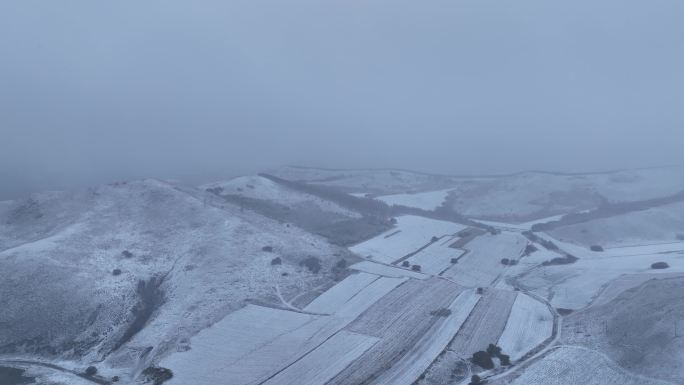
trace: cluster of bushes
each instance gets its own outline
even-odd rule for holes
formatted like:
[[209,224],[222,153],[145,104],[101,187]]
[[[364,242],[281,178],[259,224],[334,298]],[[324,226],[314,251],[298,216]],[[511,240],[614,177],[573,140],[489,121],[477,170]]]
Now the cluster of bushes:
[[[558,246],[554,243],[550,241],[540,237],[533,232],[531,231],[526,231],[522,233],[525,237],[534,242],[538,243],[548,250],[552,251],[556,251],[559,250]],[[536,247],[535,250],[536,252]]]
[[524,255],[527,256],[528,256],[537,251],[538,251],[537,246],[536,248],[533,244],[529,243],[526,247],[524,251]]
[[315,274],[317,274],[321,269],[321,262],[319,258],[311,256],[303,260],[298,264],[301,266],[305,266],[311,272]]
[[518,264],[518,261],[514,259],[504,258],[502,259],[501,260],[501,264],[509,266],[513,266]]
[[475,374],[473,376],[472,374],[471,380],[468,385],[479,385],[484,384],[484,383],[480,377],[479,375]]
[[562,265],[575,263],[578,259],[578,258],[570,254],[566,254],[562,257],[557,257],[547,261],[543,261],[542,266],[558,265]]
[[592,245],[590,248],[591,251],[598,252],[603,252],[604,250],[604,248],[602,246],[598,245]]
[[495,368],[493,358],[498,358],[502,366],[507,366],[511,365],[510,356],[502,353],[502,349],[500,347],[490,343],[485,351],[479,351],[473,354],[471,361],[475,364],[486,370]]
[[145,382],[154,385],[162,385],[166,381],[170,380],[173,376],[172,370],[165,368],[151,366],[143,370],[142,374]]
[[219,195],[225,190],[221,187],[216,187],[212,188],[207,188],[206,191],[213,194],[218,195]]
[[652,269],[664,269],[669,268],[669,265],[665,262],[655,262],[657,263],[653,263],[651,266]]
[[406,260],[402,262],[402,267],[407,268],[409,268],[410,267],[412,271],[420,272],[422,268],[421,265],[416,264],[412,265],[410,263],[408,260]]

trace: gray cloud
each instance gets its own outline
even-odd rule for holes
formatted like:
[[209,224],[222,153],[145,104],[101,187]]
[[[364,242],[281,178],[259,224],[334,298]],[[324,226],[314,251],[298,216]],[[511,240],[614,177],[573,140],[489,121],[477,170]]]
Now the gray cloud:
[[250,172],[286,163],[340,167],[400,167],[455,174],[508,172],[523,169],[585,170],[684,163],[681,147],[684,116],[684,3],[678,0],[620,0],[556,2],[529,0],[513,2],[472,0],[458,1],[284,1],[268,0],[230,1],[66,1],[8,0],[0,3],[0,200],[30,191],[149,176],[199,178]]

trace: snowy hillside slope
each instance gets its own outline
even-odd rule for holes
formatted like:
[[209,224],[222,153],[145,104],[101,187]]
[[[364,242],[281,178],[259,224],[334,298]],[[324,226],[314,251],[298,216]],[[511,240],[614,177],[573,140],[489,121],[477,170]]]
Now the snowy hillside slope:
[[[127,370],[137,367],[138,361],[151,362],[166,351],[176,349],[182,341],[250,301],[285,307],[280,297],[291,298],[312,288],[332,282],[334,266],[347,252],[294,226],[288,226],[227,203],[217,207],[161,181],[145,180],[104,186],[73,193],[39,194],[13,204],[0,218],[4,251],[0,252],[0,337],[0,354],[34,354],[41,357],[82,358],[83,363],[108,357],[107,364]],[[320,264],[320,271],[314,273],[301,262],[313,258]],[[280,258],[280,264],[271,264],[275,257]]]
[[310,168],[285,167],[272,172],[276,175],[288,179],[305,181],[335,187],[354,193],[369,193],[377,195],[398,194],[404,200],[418,192],[427,193],[447,189],[451,190],[446,203],[451,210],[472,218],[517,223],[594,208],[609,202],[626,202],[664,197],[684,191],[684,167],[669,167],[577,174],[532,171],[500,176],[482,176],[470,177],[435,175],[401,170],[330,170]]
[[[391,224],[386,216],[377,214],[371,210],[366,210],[363,205],[350,208],[337,203],[332,197],[326,196],[321,197],[312,192],[302,191],[287,185],[286,180],[279,183],[277,179],[272,180],[262,176],[245,176],[222,182],[216,182],[201,186],[202,189],[224,199],[225,201],[238,206],[242,209],[252,210],[277,221],[291,223],[309,232],[323,236],[333,243],[344,246],[364,240],[384,231],[389,228]],[[372,205],[383,206],[369,199],[365,200]],[[338,194],[344,198],[355,199],[343,193]]]
[[263,177],[259,176],[243,176],[226,181],[216,182],[207,184],[200,186],[203,190],[216,191],[218,195],[239,195],[251,198],[275,202],[292,207],[311,205],[316,207],[324,212],[334,213],[344,217],[357,218],[361,216],[359,213],[349,210],[334,203],[312,195],[292,190]]
[[684,242],[684,202],[681,202],[628,213],[607,218],[601,218],[578,224],[565,226],[554,229],[548,233],[557,238],[589,247],[593,245],[599,245],[605,247],[615,247],[656,242]]

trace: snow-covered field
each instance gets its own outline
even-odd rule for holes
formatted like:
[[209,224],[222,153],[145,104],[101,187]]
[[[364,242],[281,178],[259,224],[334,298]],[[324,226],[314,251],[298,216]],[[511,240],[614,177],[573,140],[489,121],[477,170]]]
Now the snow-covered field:
[[352,298],[379,278],[379,276],[363,272],[361,272],[349,276],[339,283],[332,287],[315,299],[302,310],[313,313],[330,314],[338,310]]
[[512,307],[515,301],[517,292],[503,290],[487,289],[484,294],[471,313],[468,318],[449,345],[449,349],[457,353],[462,357],[466,358],[470,357],[473,353],[486,349],[489,344],[496,344],[500,337],[506,325]]
[[428,275],[417,272],[407,269],[385,265],[368,261],[363,261],[350,266],[350,268],[356,270],[373,274],[382,275],[380,276],[398,278],[402,277],[420,279],[425,279],[429,277]]
[[487,234],[477,237],[466,245],[466,249],[470,251],[462,257],[458,262],[443,273],[442,275],[449,278],[462,285],[468,287],[487,286],[491,284],[503,273],[507,266],[500,262],[504,258],[518,260],[529,241],[518,233],[504,232],[495,235]]
[[[231,378],[233,384],[252,384],[269,379],[285,367],[291,368],[282,378],[290,380],[298,373],[313,382],[325,376],[337,374],[312,369],[316,359],[331,353],[335,346],[319,346],[332,337],[345,326],[381,298],[402,283],[406,279],[378,277],[370,274],[360,273],[349,277],[320,296],[312,305],[317,310],[329,310],[334,316],[320,316],[251,305],[230,314],[222,320],[201,332],[191,340],[191,351],[174,353],[161,362],[175,372],[172,384],[211,384],[220,383],[222,379]],[[337,364],[343,368],[357,356],[374,343],[374,340],[355,335],[346,337],[357,339],[360,348],[340,348]],[[299,359],[313,349],[319,351],[301,363]],[[296,362],[294,369],[290,365]]]
[[408,193],[389,195],[379,196],[375,199],[381,200],[389,205],[399,205],[417,208],[429,211],[434,210],[443,204],[449,193],[450,189],[415,193]]
[[448,308],[452,313],[439,320],[407,354],[402,357],[392,368],[381,375],[374,383],[378,385],[411,385],[427,370],[430,365],[444,350],[463,324],[481,297],[470,290],[461,293]]
[[370,258],[385,263],[391,263],[409,254],[414,252],[430,243],[433,237],[441,237],[447,235],[453,235],[466,228],[466,226],[454,223],[409,215],[398,217],[396,228],[390,230],[376,237],[361,243],[350,248],[351,251],[361,256]]
[[324,384],[336,375],[343,369],[360,356],[369,348],[378,341],[378,338],[354,333],[342,330],[312,351],[265,382],[264,385],[317,385]]
[[272,341],[279,336],[300,328],[316,319],[315,316],[289,311],[275,309],[251,305],[244,308],[230,314],[220,321],[210,327],[203,330],[191,339],[191,350],[172,354],[161,361],[161,365],[170,369],[174,372],[174,376],[170,384],[214,384],[222,378],[231,378],[234,383],[248,383],[251,378],[257,378],[254,373],[278,370],[280,362],[266,359],[256,368],[245,368],[240,373],[222,370],[228,365],[237,362],[251,352]]
[[546,233],[537,233],[537,235],[554,243],[562,249],[577,257],[590,259],[595,258],[609,257],[628,256],[650,255],[662,253],[674,253],[684,251],[684,242],[680,241],[661,242],[643,241],[639,244],[625,245],[614,247],[607,247],[601,252],[592,251],[588,246],[581,245],[556,238]]
[[519,293],[514,303],[504,330],[499,339],[498,345],[502,348],[503,352],[511,357],[511,360],[516,361],[546,340],[552,336],[553,326],[554,321],[553,316],[546,305],[527,295]]
[[452,266],[452,259],[461,257],[466,251],[462,249],[448,247],[460,238],[458,236],[442,238],[437,242],[431,244],[426,248],[406,260],[412,265],[417,265],[421,266],[421,272],[433,275],[439,275],[447,269]]
[[604,355],[590,350],[576,347],[561,347],[556,349],[539,361],[524,370],[520,376],[512,381],[494,383],[497,385],[507,383],[514,385],[574,385],[578,384],[593,385],[674,385],[670,383],[641,377],[630,374],[618,367]]
[[[550,300],[554,307],[572,309],[579,309],[588,305],[600,292],[602,287],[611,281],[625,274],[667,274],[675,272],[684,272],[684,254],[645,254],[586,259],[580,259],[572,264],[540,267],[523,276],[519,281],[528,289]],[[662,261],[668,263],[670,268],[660,270],[651,268],[651,264]]]

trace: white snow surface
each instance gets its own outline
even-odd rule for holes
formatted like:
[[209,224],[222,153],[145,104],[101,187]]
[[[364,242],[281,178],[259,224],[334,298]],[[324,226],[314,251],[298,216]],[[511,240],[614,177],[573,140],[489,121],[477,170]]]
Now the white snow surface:
[[385,263],[391,263],[409,254],[414,252],[430,243],[433,237],[442,237],[446,235],[453,235],[466,228],[466,226],[460,224],[409,215],[397,217],[397,223],[396,227],[378,236],[349,248],[351,251],[359,255],[373,259]]
[[546,305],[531,297],[523,293],[519,293],[516,298],[504,330],[499,339],[498,345],[502,348],[503,353],[509,355],[513,362],[521,358],[526,354],[552,336],[553,326],[553,316]]
[[409,385],[414,384],[433,362],[445,349],[468,317],[480,298],[480,295],[475,294],[472,290],[461,292],[448,308],[452,313],[448,316],[440,319],[421,339],[415,346],[388,370],[383,373],[373,384],[378,385]]
[[303,310],[307,312],[329,314],[333,313],[337,311],[360,292],[379,278],[380,276],[363,272],[361,272],[349,276],[319,296],[306,306]]
[[442,275],[451,279],[461,285],[468,287],[488,286],[500,277],[508,267],[500,263],[503,258],[518,260],[528,242],[526,238],[517,233],[505,231],[495,235],[489,234],[482,235],[469,242],[465,247],[469,252],[460,259],[458,263],[446,270]]
[[536,362],[522,372],[521,376],[512,381],[510,385],[574,385],[578,384],[591,385],[673,385],[668,382],[655,380],[633,375],[624,371],[603,354],[587,349],[576,347],[559,347],[540,360]]
[[[232,313],[213,326],[202,331],[191,340],[191,350],[170,355],[161,362],[175,372],[172,384],[212,385],[230,379],[231,384],[255,384],[270,379],[284,368],[294,364],[296,370],[306,374],[310,381],[337,374],[332,369],[341,370],[349,360],[365,351],[376,340],[364,339],[359,342],[363,348],[341,348],[337,351],[339,361],[326,371],[311,371],[314,362],[329,353],[334,346],[320,347],[325,343],[378,300],[402,283],[406,279],[379,277],[354,295],[342,295],[347,300],[337,308],[332,316],[322,316],[267,308],[251,305]],[[331,306],[326,300],[337,301],[345,288],[357,289],[348,283],[339,288],[331,288],[334,292],[316,306]],[[314,349],[323,349],[304,362],[297,364],[302,358]],[[286,378],[290,379],[293,372],[289,372]],[[330,364],[326,363],[319,370]]]
[[[543,297],[548,298],[555,308],[580,309],[590,304],[597,296],[603,287],[613,280],[625,274],[668,274],[678,272],[684,272],[684,253],[668,253],[664,254],[652,253],[645,253],[644,248],[640,247],[637,253],[629,248],[625,248],[623,255],[592,256],[592,258],[582,257],[573,264],[545,266],[534,269],[520,278],[520,282],[528,289]],[[665,262],[670,266],[666,269],[652,269],[650,265],[657,262]],[[660,251],[660,247],[655,247],[653,251]]]
[[317,385],[324,384],[331,379],[361,355],[380,339],[376,337],[368,336],[342,330],[321,345],[269,380],[264,383],[268,385]]
[[351,265],[349,268],[383,276],[388,277],[400,278],[402,277],[420,279],[426,279],[430,276],[418,272],[407,269],[385,265],[369,261],[364,261]]
[[466,251],[466,250],[449,247],[449,245],[458,240],[458,236],[453,237],[449,236],[441,239],[407,259],[411,265],[415,264],[421,266],[421,272],[433,275],[438,275],[453,265],[451,259],[461,257]]

